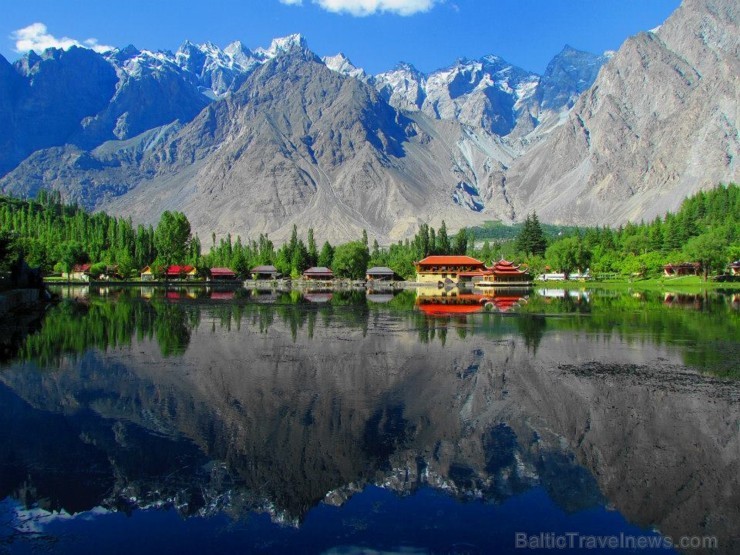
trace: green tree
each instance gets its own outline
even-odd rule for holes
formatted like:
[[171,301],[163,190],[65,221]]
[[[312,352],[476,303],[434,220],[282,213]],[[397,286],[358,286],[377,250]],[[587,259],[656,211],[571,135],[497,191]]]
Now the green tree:
[[337,276],[353,279],[362,279],[365,275],[369,258],[369,251],[362,241],[355,241],[337,246],[333,259],[332,269]]
[[182,263],[187,257],[191,230],[189,221],[183,213],[179,212],[175,212],[165,211],[162,215],[154,233],[154,241],[157,251],[159,261],[164,264],[169,264]]
[[317,265],[323,267],[331,268],[333,264],[334,249],[330,243],[327,240],[323,245],[320,253],[318,258]]
[[451,248],[450,242],[445,221],[443,220],[439,229],[437,233],[437,248],[439,253],[443,255],[450,254]]
[[722,271],[728,262],[727,251],[727,245],[720,238],[713,234],[703,234],[689,240],[683,250],[683,252],[687,259],[693,262],[697,262],[701,263],[704,280],[706,281],[710,272]]
[[73,266],[77,264],[85,262],[88,258],[80,243],[72,241],[63,244],[61,248],[60,261],[65,272],[67,273],[71,272]]
[[522,228],[516,239],[517,249],[521,252],[528,255],[544,255],[547,247],[547,241],[543,230],[535,212],[528,215]]
[[308,240],[308,261],[309,267],[316,266],[318,259],[318,252],[317,247],[314,236],[314,232],[313,228],[309,228],[307,242]]
[[302,275],[304,271],[310,267],[308,250],[302,240],[299,240],[292,254],[291,261],[291,276],[296,278]]
[[461,228],[456,234],[454,238],[453,254],[460,255],[465,255],[467,251],[468,245],[468,236],[467,232],[465,228]]
[[546,259],[551,267],[566,273],[571,273],[576,270],[585,271],[589,266],[592,255],[591,251],[585,247],[581,238],[577,236],[572,236],[556,242],[549,246],[546,252]]

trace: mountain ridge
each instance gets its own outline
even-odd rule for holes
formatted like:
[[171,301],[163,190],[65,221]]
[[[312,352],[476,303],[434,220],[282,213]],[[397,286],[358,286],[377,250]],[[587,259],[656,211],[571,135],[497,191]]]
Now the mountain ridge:
[[[322,239],[345,240],[365,230],[384,244],[412,235],[421,222],[439,226],[443,218],[452,229],[488,220],[517,221],[535,209],[544,221],[567,224],[619,223],[653,217],[677,206],[686,195],[737,178],[738,45],[731,30],[737,25],[737,9],[730,0],[686,0],[661,28],[629,38],[615,54],[592,55],[565,46],[540,77],[492,55],[460,61],[426,75],[405,62],[390,72],[373,76],[354,66],[344,54],[319,59],[299,34],[273,40],[269,47],[250,50],[236,41],[222,50],[211,44],[184,43],[176,54],[125,48],[102,56],[82,49],[31,54],[12,65],[0,59],[0,118],[0,146],[1,191],[30,197],[43,187],[62,191],[65,199],[153,224],[162,209],[185,210],[199,234],[270,234],[280,241],[294,224],[314,227]],[[72,112],[42,92],[87,87],[92,91]],[[73,72],[60,71],[74,57],[97,69],[98,81],[76,84]],[[41,135],[23,134],[27,118]]]

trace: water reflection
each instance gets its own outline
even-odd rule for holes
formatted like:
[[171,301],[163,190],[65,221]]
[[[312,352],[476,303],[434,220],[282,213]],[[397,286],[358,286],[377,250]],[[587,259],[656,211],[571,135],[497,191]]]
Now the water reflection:
[[416,305],[420,311],[429,316],[453,316],[479,313],[485,311],[507,312],[516,309],[520,305],[527,302],[528,297],[526,289],[518,288],[489,288],[483,289],[461,290],[456,287],[450,288],[423,287],[416,289]]
[[[350,500],[372,498],[375,486],[429,502],[428,491],[445,492],[445,499],[493,504],[529,502],[520,512],[531,528],[562,517],[564,530],[590,511],[605,519],[607,505],[638,527],[656,526],[664,534],[718,534],[726,552],[737,548],[740,437],[737,382],[700,374],[685,366],[686,358],[706,361],[710,349],[726,375],[735,361],[720,346],[737,349],[737,314],[724,297],[709,295],[699,311],[664,305],[662,295],[624,296],[607,293],[521,296],[508,311],[486,310],[460,317],[429,316],[420,306],[482,306],[475,293],[417,295],[410,290],[375,303],[365,291],[335,291],[321,303],[297,292],[237,291],[227,303],[202,287],[170,300],[166,290],[107,289],[104,294],[78,292],[48,313],[40,330],[23,341],[17,361],[0,369],[0,494],[28,507],[74,512],[97,510],[134,511],[142,507],[169,506],[188,516],[267,514],[275,521],[310,527],[310,516],[321,507],[349,507]],[[456,505],[476,522],[490,505]]]

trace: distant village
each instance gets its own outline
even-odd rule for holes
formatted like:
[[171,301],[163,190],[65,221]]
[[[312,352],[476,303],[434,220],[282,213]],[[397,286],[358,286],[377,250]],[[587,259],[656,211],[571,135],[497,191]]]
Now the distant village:
[[[414,264],[416,272],[414,281],[404,280],[390,268],[379,266],[366,268],[365,281],[369,283],[380,282],[404,282],[416,285],[461,286],[467,285],[479,287],[492,286],[528,286],[533,282],[533,277],[526,268],[503,259],[489,266],[476,258],[460,255],[430,255]],[[149,283],[156,282],[240,282],[240,276],[232,269],[225,267],[215,267],[204,270],[191,265],[171,265],[160,267],[147,266],[141,270],[137,281]],[[107,281],[133,281],[119,274],[117,266],[106,266],[102,272],[94,273],[92,264],[77,264],[67,273],[62,273],[62,278],[74,282]],[[252,268],[245,279],[255,281],[266,281],[289,280],[290,276],[282,276],[274,265],[260,265]],[[310,267],[304,271],[298,281],[331,283],[338,279],[329,267]],[[539,277],[543,279],[585,279],[589,276],[579,274],[572,276],[561,274],[549,274]]]
[[[462,286],[482,287],[491,286],[529,286],[535,281],[586,281],[591,279],[590,271],[567,273],[545,273],[533,276],[525,266],[502,259],[488,267],[484,262],[470,256],[456,255],[432,255],[414,263],[416,272],[414,280],[405,280],[388,267],[377,266],[366,269],[364,281],[368,283],[383,282],[413,285]],[[290,276],[283,276],[274,265],[261,265],[251,268],[247,276],[240,276],[233,270],[227,267],[200,268],[190,265],[173,265],[158,267],[147,266],[140,271],[138,280],[119,274],[117,265],[108,265],[96,273],[92,264],[75,264],[70,272],[61,274],[62,279],[71,282],[111,281],[157,283],[182,282],[227,282],[252,281],[282,281],[291,280]],[[306,269],[296,281],[333,283],[340,280],[330,268],[317,266]],[[699,276],[702,269],[700,263],[680,263],[664,265],[664,277]],[[731,263],[727,269],[730,276],[740,276],[740,260]]]

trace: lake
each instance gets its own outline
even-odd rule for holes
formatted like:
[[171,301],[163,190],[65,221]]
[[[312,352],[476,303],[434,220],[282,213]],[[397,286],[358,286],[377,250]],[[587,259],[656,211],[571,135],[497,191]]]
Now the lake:
[[653,293],[545,288],[526,290],[293,291],[193,288],[56,288],[63,299],[37,321],[21,324],[0,363],[0,553],[505,553],[558,551],[740,553],[740,295],[729,293]]

